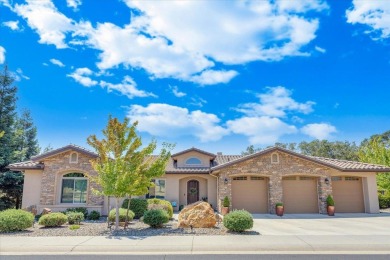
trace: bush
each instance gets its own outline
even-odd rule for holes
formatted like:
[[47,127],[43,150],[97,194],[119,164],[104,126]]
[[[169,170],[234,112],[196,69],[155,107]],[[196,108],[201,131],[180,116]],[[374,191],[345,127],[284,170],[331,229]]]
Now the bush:
[[70,228],[68,229],[72,230],[76,230],[80,228],[80,225],[72,225],[68,227]]
[[75,208],[70,208],[66,209],[65,213],[64,211],[65,215],[67,212],[79,212],[83,213],[84,217],[84,219],[87,219],[88,215],[88,211],[87,208],[83,207],[79,207]]
[[386,192],[385,194],[378,193],[379,205],[380,208],[382,209],[389,208],[390,206],[390,192]]
[[23,210],[9,209],[0,212],[0,232],[5,232],[18,231],[26,229],[32,226],[34,222],[34,217],[32,213]]
[[148,208],[149,206],[149,205],[153,204],[162,205],[166,205],[166,210],[169,216],[169,218],[172,218],[173,216],[173,208],[170,202],[166,200],[156,199],[149,199],[147,200],[148,204]]
[[275,204],[275,207],[282,206],[283,206],[283,203],[279,202]]
[[84,220],[84,214],[81,212],[67,212],[66,214],[68,221],[69,224],[80,224],[80,222]]
[[223,207],[229,207],[230,205],[230,201],[228,197],[226,195],[225,198],[223,200]]
[[100,218],[100,213],[97,211],[94,210],[90,212],[88,216],[88,219],[91,220],[99,220]]
[[225,227],[229,230],[237,232],[242,232],[253,227],[253,218],[251,214],[247,211],[243,210],[236,210],[224,216],[223,223]]
[[[135,214],[134,218],[137,219],[138,219],[144,215],[144,214],[148,209],[148,203],[146,199],[144,199],[132,198],[130,201],[130,210],[132,210]],[[122,208],[123,208],[127,209],[128,205],[128,199],[126,199],[123,201]]]
[[153,228],[158,228],[164,226],[162,225],[169,222],[169,216],[167,212],[167,211],[160,209],[153,209],[145,212],[143,219],[143,222],[149,225]]
[[66,215],[62,213],[51,213],[41,216],[38,223],[46,227],[55,227],[60,226],[64,224],[68,221],[68,219]]
[[[126,220],[126,215],[127,209],[119,208],[119,222],[125,222]],[[109,213],[109,217],[108,218],[110,222],[115,222],[116,214],[116,209],[112,209]],[[129,221],[133,220],[135,214],[130,209],[129,211],[127,220]]]
[[335,203],[333,197],[330,195],[328,195],[326,201],[327,202],[327,206],[335,206]]

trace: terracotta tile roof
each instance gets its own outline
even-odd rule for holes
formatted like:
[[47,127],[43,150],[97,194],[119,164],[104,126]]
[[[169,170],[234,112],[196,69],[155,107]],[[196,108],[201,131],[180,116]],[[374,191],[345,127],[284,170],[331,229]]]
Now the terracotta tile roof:
[[208,167],[179,167],[175,166],[174,161],[172,158],[170,158],[167,164],[166,169],[166,173],[170,174],[177,173],[175,174],[186,173],[204,173],[208,174],[210,168]]
[[217,157],[216,156],[215,154],[207,152],[208,151],[201,150],[197,148],[193,148],[195,147],[188,149],[187,149],[177,153],[173,154],[172,155],[173,158],[185,153],[187,153],[193,151],[207,155],[213,158]]
[[367,170],[374,170],[385,171],[383,172],[389,171],[390,173],[390,167],[388,167],[381,165],[365,163],[352,161],[342,160],[338,159],[326,158],[321,157],[307,156],[314,159],[346,171],[353,171],[358,170],[362,171]]
[[38,162],[28,161],[23,161],[25,162],[20,162],[11,164],[7,167],[11,170],[28,169],[42,169],[44,168],[44,164]]
[[65,146],[39,155],[32,157],[32,161],[36,161],[41,160],[45,158],[50,157],[57,154],[70,150],[74,150],[78,152],[86,154],[93,157],[97,157],[98,155],[95,153],[85,148],[74,144],[70,144],[70,145]]

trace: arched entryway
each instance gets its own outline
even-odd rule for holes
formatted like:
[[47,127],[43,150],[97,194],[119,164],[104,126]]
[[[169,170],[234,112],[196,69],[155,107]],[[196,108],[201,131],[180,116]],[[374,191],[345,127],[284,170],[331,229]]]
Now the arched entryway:
[[187,183],[187,204],[191,204],[196,202],[199,201],[199,181],[197,180],[189,180]]

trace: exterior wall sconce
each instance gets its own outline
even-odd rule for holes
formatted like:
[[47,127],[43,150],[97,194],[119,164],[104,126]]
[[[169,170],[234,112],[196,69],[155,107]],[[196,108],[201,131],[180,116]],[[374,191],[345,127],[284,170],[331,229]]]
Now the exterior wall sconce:
[[325,178],[325,184],[328,185],[329,185],[329,179],[327,178]]
[[225,176],[224,183],[226,186],[228,184],[228,180]]

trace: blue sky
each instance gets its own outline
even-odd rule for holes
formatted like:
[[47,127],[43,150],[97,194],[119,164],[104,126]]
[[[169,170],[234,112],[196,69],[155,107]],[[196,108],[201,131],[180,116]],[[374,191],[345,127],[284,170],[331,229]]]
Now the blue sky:
[[91,134],[99,134],[106,124],[109,115],[139,121],[139,130],[145,141],[155,136],[159,143],[164,141],[176,143],[176,151],[194,146],[212,152],[239,153],[251,144],[262,147],[278,142],[297,142],[318,139],[360,141],[368,136],[390,130],[390,1],[329,1],[311,0],[289,1],[144,1],[41,0],[16,1],[0,0],[0,64],[7,64],[17,79],[19,109],[28,108],[31,112],[38,130],[38,138],[42,147],[50,145],[55,148],[71,143],[86,146],[86,138]]

